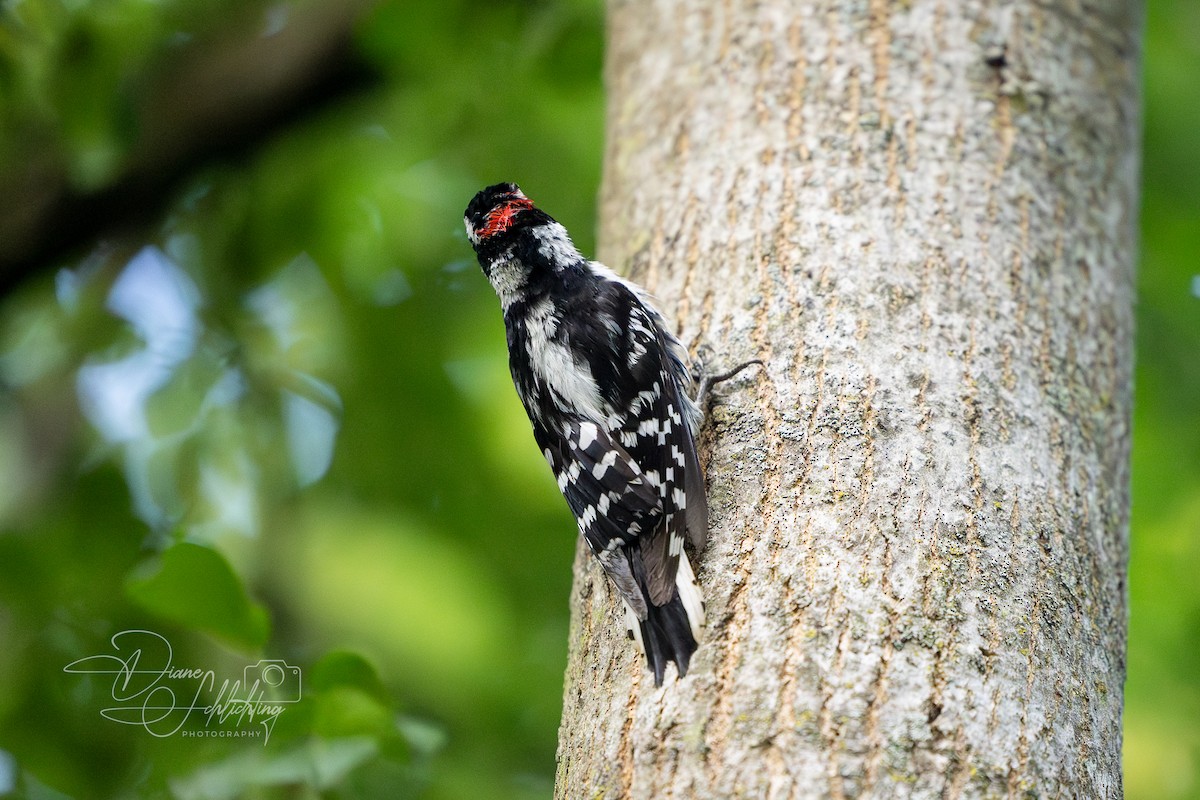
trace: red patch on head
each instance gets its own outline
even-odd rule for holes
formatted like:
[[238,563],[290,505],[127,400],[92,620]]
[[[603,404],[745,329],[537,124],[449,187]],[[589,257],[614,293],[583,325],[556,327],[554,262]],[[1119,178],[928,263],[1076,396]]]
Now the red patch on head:
[[533,208],[533,203],[526,197],[513,197],[502,204],[495,207],[486,215],[483,227],[477,231],[477,235],[481,240],[500,233],[510,228],[514,216],[521,210]]

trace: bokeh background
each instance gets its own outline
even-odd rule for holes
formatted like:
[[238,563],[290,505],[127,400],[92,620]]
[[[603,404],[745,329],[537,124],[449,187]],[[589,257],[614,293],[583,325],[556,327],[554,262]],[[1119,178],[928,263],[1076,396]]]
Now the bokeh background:
[[[246,0],[3,0],[0,4],[0,795],[36,798],[141,797],[549,798],[561,701],[574,530],[510,386],[498,305],[475,264],[459,220],[473,191],[496,180],[517,179],[591,251],[603,129],[603,7],[593,0],[411,0],[302,2]],[[1126,730],[1126,794],[1136,799],[1200,797],[1200,250],[1200,2],[1150,0],[1146,51],[1146,114]],[[128,629],[153,629],[171,642],[174,664],[236,678],[265,659],[299,667],[301,677],[271,690],[286,705],[267,742],[162,735],[100,717],[113,698],[110,677],[63,672],[76,659],[113,651],[110,636]],[[183,730],[205,730],[199,714]]]

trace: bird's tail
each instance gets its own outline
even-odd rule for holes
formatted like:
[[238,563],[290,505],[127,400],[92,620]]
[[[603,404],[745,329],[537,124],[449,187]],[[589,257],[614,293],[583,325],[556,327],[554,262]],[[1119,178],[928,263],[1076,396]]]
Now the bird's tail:
[[646,656],[648,665],[654,673],[656,686],[662,686],[667,661],[676,662],[679,678],[686,675],[690,660],[698,646],[704,622],[704,603],[686,554],[681,552],[676,579],[676,590],[667,604],[658,607],[647,601],[647,617],[639,621],[633,611],[626,605],[627,626],[632,637]]

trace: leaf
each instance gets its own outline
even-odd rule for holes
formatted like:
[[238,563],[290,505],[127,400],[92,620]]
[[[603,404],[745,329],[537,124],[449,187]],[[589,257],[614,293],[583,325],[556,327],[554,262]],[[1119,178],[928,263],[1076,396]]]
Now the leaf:
[[223,556],[213,549],[183,541],[166,550],[160,558],[142,565],[126,580],[126,592],[131,600],[146,610],[165,619],[208,633],[249,649],[258,649],[267,641],[269,626],[266,610],[250,599],[238,576]]
[[228,758],[199,768],[189,777],[171,780],[171,792],[182,800],[232,800],[239,797],[256,796],[255,789],[290,786],[294,790],[286,796],[312,796],[295,790],[297,786],[318,790],[328,790],[342,780],[353,770],[371,760],[379,752],[376,742],[368,737],[350,737],[330,740],[315,738],[280,754],[274,754],[259,748],[250,748],[238,751]]
[[326,654],[312,669],[311,686],[316,693],[313,730],[321,736],[332,738],[361,734],[369,734],[385,738],[395,738],[397,734],[393,717],[392,702],[375,669],[363,656],[349,651],[337,650]]
[[318,696],[313,721],[313,731],[320,736],[331,739],[364,734],[376,737],[394,736],[396,732],[392,711],[366,692],[351,686],[339,686],[324,691]]
[[352,687],[360,690],[387,704],[391,701],[373,665],[360,654],[344,650],[335,650],[326,654],[312,669],[311,685],[318,691],[325,691],[340,687]]

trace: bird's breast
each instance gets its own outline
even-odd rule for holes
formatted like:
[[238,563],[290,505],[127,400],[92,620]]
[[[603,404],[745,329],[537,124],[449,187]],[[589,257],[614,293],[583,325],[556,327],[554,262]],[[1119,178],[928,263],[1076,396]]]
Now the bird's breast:
[[543,386],[552,393],[557,404],[564,413],[576,415],[605,425],[610,415],[588,362],[577,358],[560,328],[562,321],[551,301],[544,300],[530,308],[525,318],[526,343],[531,371]]

